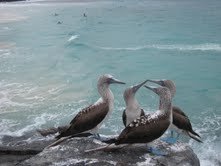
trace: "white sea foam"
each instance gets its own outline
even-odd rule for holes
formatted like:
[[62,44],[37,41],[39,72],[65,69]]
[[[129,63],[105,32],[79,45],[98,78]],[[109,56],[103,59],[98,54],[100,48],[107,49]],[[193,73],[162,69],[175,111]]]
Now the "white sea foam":
[[73,41],[79,38],[79,35],[73,35],[68,39],[68,43],[69,42]]
[[[151,157],[150,159],[149,154],[145,155],[147,156],[145,161],[141,162],[139,162],[138,161],[137,166],[153,166],[156,164],[151,163]],[[144,155],[144,157],[145,157],[145,156]]]
[[52,100],[54,101],[58,99],[61,103],[61,99],[65,100],[68,96],[64,95],[60,95],[63,91],[67,87],[66,84],[55,84],[45,85],[39,86],[35,84],[23,83],[9,83],[5,81],[0,81],[0,108],[2,108],[1,112],[0,110],[0,115],[4,110],[8,109],[13,110],[10,108],[14,107],[18,108],[19,107],[28,107],[32,108],[34,106],[38,106],[38,105],[43,103],[44,102],[48,102]]
[[[18,83],[12,83],[0,82],[0,108],[5,108],[18,106],[25,107],[29,107],[35,104],[35,101],[33,101],[33,103],[29,102],[26,102],[30,96],[30,93],[35,90],[35,88],[29,85]],[[39,97],[37,96],[35,96],[35,100]]]
[[207,43],[203,44],[187,45],[183,44],[165,45],[157,44],[140,46],[130,47],[104,47],[96,46],[99,48],[105,50],[114,50],[131,51],[135,51],[145,49],[154,49],[167,50],[171,50],[188,51],[219,51],[220,53],[221,49],[221,44],[210,43]]
[[62,90],[64,89],[65,85],[60,85],[62,86],[52,87],[52,88],[48,90],[49,94],[53,94],[53,95],[61,93]]
[[[84,162],[86,166],[87,165],[96,164],[94,163],[98,162],[100,161],[97,159],[90,159],[92,158],[88,159],[87,158],[85,159],[80,159],[82,160],[78,159],[67,159],[69,160],[58,162],[52,164],[55,166],[63,166],[70,165],[75,164],[73,165],[77,164],[81,164],[79,163]],[[111,164],[112,165],[117,165],[117,162],[104,160],[106,162]]]
[[202,123],[196,124],[194,126],[196,129],[197,133],[199,133],[202,138],[203,142],[203,144],[199,144],[195,142],[192,138],[189,142],[189,143],[196,153],[199,159],[202,166],[210,166],[212,165],[217,166],[221,164],[221,154],[220,152],[221,148],[220,143],[221,143],[220,139],[221,123],[220,125],[221,120],[221,116],[220,115],[213,112],[215,110],[207,110],[200,115],[202,119]]
[[87,164],[92,164],[98,162],[98,160],[96,159],[86,159],[82,160],[78,159],[69,159],[66,161],[64,161],[53,163],[53,165],[58,166],[62,166],[66,165],[77,164],[83,162],[88,162],[85,164],[89,165]]
[[0,23],[7,23],[11,22],[20,21],[24,20],[28,18],[27,16],[23,16],[16,13],[4,12],[0,12]]
[[39,116],[37,114],[33,119],[33,117],[31,114],[28,118],[26,118],[30,120],[29,124],[24,127],[20,129],[18,129],[14,131],[12,131],[15,126],[19,125],[19,122],[15,120],[3,119],[0,122],[0,138],[5,135],[13,136],[18,137],[23,135],[27,132],[29,132],[37,129],[41,127],[42,125],[46,124],[49,120],[57,118],[58,115],[54,114],[52,114],[44,113]]

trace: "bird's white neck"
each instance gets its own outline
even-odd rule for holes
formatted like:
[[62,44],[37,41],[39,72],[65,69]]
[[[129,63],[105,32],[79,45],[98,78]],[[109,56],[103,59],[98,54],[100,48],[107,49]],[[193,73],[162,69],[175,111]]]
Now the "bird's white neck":
[[170,121],[172,124],[172,101],[170,96],[168,97],[160,97],[159,110],[164,112],[167,116],[169,116]]
[[133,120],[139,117],[140,117],[141,113],[141,110],[139,104],[136,99],[132,97],[133,98],[128,99],[126,103],[126,117],[127,117],[126,121],[126,125],[130,124]]
[[132,97],[129,99],[128,100],[126,103],[127,110],[131,111],[130,110],[132,111],[140,109],[139,103],[137,101],[134,97]]
[[110,89],[108,84],[104,84],[102,85],[98,85],[98,91],[104,101],[106,101],[110,103],[113,103],[114,99],[114,96],[111,90]]

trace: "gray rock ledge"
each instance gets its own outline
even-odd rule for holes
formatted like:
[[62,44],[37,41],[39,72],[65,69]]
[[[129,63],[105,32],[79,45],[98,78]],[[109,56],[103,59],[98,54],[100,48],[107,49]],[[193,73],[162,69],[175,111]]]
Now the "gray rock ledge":
[[100,151],[86,153],[83,151],[90,149],[107,145],[97,140],[90,138],[73,138],[66,141],[57,146],[45,149],[40,153],[18,164],[20,166],[40,166],[57,165],[61,166],[72,165],[105,165],[109,166],[114,165],[145,165],[176,166],[199,166],[200,163],[198,158],[191,148],[187,144],[181,143],[177,143],[173,145],[170,145],[159,140],[155,141],[153,145],[165,151],[169,155],[165,156],[154,156],[148,153],[147,154],[146,146],[144,145],[126,147],[112,152],[108,152]]

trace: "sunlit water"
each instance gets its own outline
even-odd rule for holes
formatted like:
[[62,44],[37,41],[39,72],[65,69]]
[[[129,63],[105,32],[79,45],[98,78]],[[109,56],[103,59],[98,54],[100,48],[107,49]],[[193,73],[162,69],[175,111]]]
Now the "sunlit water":
[[[99,97],[96,88],[97,79],[101,74],[110,73],[117,78],[127,82],[127,85],[110,85],[115,97],[115,109],[110,119],[102,127],[99,133],[108,134],[118,134],[123,128],[121,117],[122,110],[125,106],[122,95],[126,87],[149,78],[165,78],[174,80],[177,87],[177,93],[174,100],[174,105],[178,105],[188,114],[194,129],[202,136],[203,144],[187,139],[183,139],[190,144],[200,159],[201,165],[221,165],[221,68],[221,1],[217,0],[208,1],[204,0],[199,1],[195,0],[180,1],[176,0],[156,1],[151,0],[143,1],[135,1],[103,1],[80,3],[44,3],[40,2],[30,3],[0,4],[0,131],[0,139],[3,135],[20,136],[32,130],[69,123],[76,113],[86,106],[96,101]],[[154,111],[158,106],[158,97],[146,89],[141,89],[137,95],[138,100],[146,111]],[[87,17],[83,17],[84,12]]]

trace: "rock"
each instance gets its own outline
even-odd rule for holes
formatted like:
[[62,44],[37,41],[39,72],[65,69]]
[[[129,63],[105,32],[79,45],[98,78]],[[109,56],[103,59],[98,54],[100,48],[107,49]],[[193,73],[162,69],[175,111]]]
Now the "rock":
[[155,141],[153,144],[154,146],[159,148],[168,154],[167,156],[155,156],[147,153],[146,145],[135,145],[122,148],[111,152],[101,151],[91,152],[85,153],[85,150],[91,149],[107,145],[95,139],[91,138],[74,138],[64,141],[60,145],[46,149],[45,149],[40,153],[18,164],[20,166],[26,166],[39,165],[43,166],[52,165],[152,165],[175,166],[184,166],[182,165],[191,166],[200,166],[199,160],[196,155],[191,148],[187,144],[181,143],[177,143],[173,145],[170,145],[159,140]]
[[0,154],[0,165],[3,166],[14,166],[23,161],[33,156],[31,155],[10,155]]
[[26,133],[28,134],[19,137],[5,136],[1,139],[0,150],[0,165],[7,166],[12,166],[16,165],[24,160],[34,156],[35,155],[40,152],[47,146],[53,142],[53,137],[49,138],[51,137],[46,138],[40,137],[34,133]]

